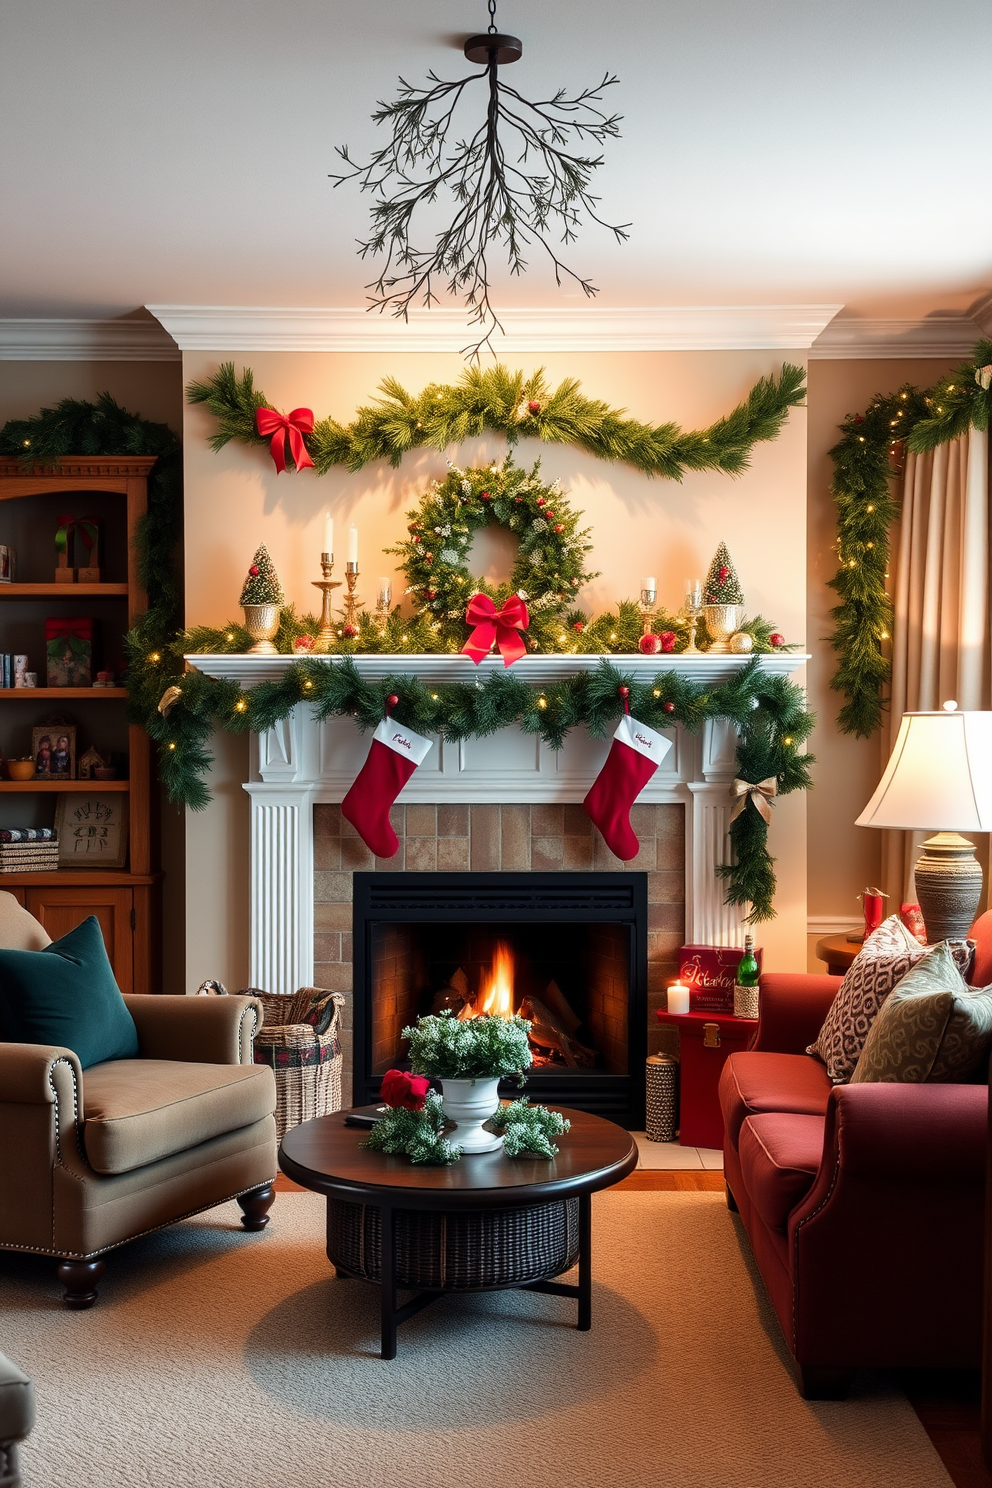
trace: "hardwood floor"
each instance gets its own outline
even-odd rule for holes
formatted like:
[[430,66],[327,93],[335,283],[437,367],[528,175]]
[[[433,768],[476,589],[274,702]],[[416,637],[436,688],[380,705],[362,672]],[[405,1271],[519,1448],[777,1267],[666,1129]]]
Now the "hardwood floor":
[[[983,1462],[980,1440],[980,1371],[952,1371],[905,1371],[900,1377],[900,1383],[932,1442],[955,1488],[992,1488],[992,1474]],[[710,1170],[654,1170],[638,1169],[615,1187],[629,1191],[689,1191],[722,1192],[724,1187],[723,1172]],[[275,1184],[277,1193],[304,1190],[280,1173]]]

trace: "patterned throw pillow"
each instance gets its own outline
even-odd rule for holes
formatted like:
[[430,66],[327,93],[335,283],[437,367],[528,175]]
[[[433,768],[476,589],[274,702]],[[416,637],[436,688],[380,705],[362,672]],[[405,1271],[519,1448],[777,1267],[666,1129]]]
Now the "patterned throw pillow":
[[[929,953],[910,933],[896,915],[892,915],[868,938],[847,972],[816,1040],[805,1051],[824,1062],[831,1081],[841,1083],[849,1081],[860,1057],[873,1022],[888,995],[912,967]],[[974,943],[969,941],[948,942],[958,969],[966,974],[974,953]]]
[[976,989],[968,987],[958,970],[950,942],[938,944],[905,977],[888,998],[872,1027],[850,1082],[950,1082],[967,1080],[983,1063],[992,1044],[992,988]]

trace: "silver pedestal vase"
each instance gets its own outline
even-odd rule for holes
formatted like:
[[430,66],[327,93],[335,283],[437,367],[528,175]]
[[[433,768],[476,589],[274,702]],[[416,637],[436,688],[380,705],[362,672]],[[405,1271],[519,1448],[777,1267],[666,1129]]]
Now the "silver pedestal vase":
[[729,640],[737,629],[743,616],[743,605],[735,604],[707,604],[702,608],[707,631],[711,639],[709,654],[726,654],[730,651]]
[[253,604],[243,606],[246,628],[254,643],[249,649],[248,654],[277,654],[277,649],[273,642],[279,628],[281,609],[280,604]]

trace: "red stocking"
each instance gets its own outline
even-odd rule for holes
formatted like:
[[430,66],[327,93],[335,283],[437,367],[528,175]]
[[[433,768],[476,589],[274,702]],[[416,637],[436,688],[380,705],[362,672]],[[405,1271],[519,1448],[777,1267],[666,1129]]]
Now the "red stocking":
[[628,715],[621,720],[605,764],[583,803],[584,809],[601,833],[612,853],[624,862],[633,859],[639,851],[639,843],[630,823],[630,811],[637,797],[654,774],[661,760],[671,748],[671,741],[661,734],[636,721]]
[[355,827],[362,839],[376,856],[387,858],[395,855],[399,844],[389,820],[390,809],[399,793],[432,747],[432,741],[396,723],[388,717],[375,730],[370,750],[362,768],[341,804],[342,815]]

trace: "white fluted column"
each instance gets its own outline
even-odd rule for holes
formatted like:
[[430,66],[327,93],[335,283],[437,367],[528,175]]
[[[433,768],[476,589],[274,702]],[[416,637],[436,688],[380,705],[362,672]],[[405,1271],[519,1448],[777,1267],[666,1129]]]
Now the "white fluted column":
[[264,990],[286,994],[313,983],[313,872],[312,789],[249,783],[245,788],[251,797],[250,950],[249,968],[251,984]]

